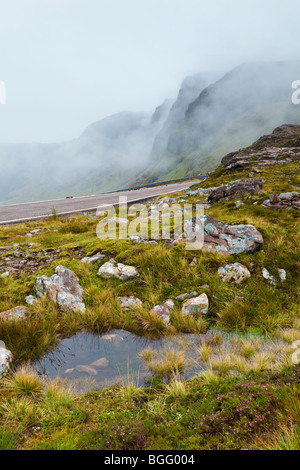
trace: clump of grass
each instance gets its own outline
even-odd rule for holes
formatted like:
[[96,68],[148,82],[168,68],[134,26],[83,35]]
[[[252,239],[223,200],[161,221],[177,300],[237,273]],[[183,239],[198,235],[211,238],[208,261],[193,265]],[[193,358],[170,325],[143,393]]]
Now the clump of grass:
[[261,450],[287,450],[291,451],[300,449],[300,426],[287,425],[283,425],[280,430],[278,430],[268,435],[268,437],[265,436],[256,440],[255,444],[255,448]]
[[139,353],[139,356],[143,361],[148,362],[152,361],[156,356],[157,358],[157,351],[153,350],[153,349],[149,347],[144,349]]
[[253,357],[256,351],[256,349],[253,344],[252,342],[247,341],[242,343],[240,352],[243,358],[244,357],[245,359],[249,359]]
[[212,355],[214,351],[214,348],[210,346],[207,342],[204,342],[198,349],[197,351],[202,361],[207,362],[210,358]]
[[66,385],[62,380],[58,378],[58,379],[52,381],[47,384],[45,390],[45,403],[47,408],[52,411],[56,411],[60,408],[64,406],[70,406],[74,397],[71,388]]
[[177,374],[182,372],[184,368],[185,362],[185,355],[183,351],[178,351],[171,349],[163,352],[163,359],[153,359],[147,362],[147,365],[149,369],[154,375],[166,378],[170,378],[174,373]]
[[37,372],[27,366],[23,365],[16,370],[16,371],[12,373],[5,379],[4,384],[5,388],[11,392],[15,395],[21,397],[27,396],[37,398],[41,397],[44,392],[44,383],[42,379],[38,376]]
[[210,368],[202,372],[199,376],[200,380],[203,384],[211,386],[215,386],[219,384],[220,380],[220,378],[219,374],[218,374]]
[[0,408],[2,413],[5,414],[6,418],[8,422],[16,422],[23,426],[27,426],[35,422],[40,419],[42,412],[41,408],[37,407],[35,402],[31,398],[27,396],[18,396],[13,399],[11,399],[1,404]]
[[189,392],[188,387],[186,382],[181,379],[178,375],[174,374],[172,379],[166,387],[165,392],[166,396],[170,396],[169,397],[178,399],[179,398],[185,398],[188,394]]

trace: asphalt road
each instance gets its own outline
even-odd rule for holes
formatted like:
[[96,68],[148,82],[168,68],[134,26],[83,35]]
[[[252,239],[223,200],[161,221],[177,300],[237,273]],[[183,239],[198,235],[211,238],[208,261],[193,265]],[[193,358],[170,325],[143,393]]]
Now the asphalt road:
[[104,206],[112,204],[119,204],[119,197],[127,197],[128,202],[140,201],[167,193],[175,192],[185,190],[198,182],[194,180],[187,182],[164,184],[160,186],[149,187],[106,194],[102,194],[90,196],[67,198],[48,201],[44,201],[11,205],[0,207],[0,224],[5,224],[16,223],[45,218],[51,216],[54,209],[57,215],[68,215],[76,213],[92,211],[96,210],[100,206]]

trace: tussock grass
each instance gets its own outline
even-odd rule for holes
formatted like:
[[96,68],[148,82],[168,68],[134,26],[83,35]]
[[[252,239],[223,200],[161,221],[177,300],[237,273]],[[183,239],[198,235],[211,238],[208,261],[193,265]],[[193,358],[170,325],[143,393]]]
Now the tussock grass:
[[34,370],[29,367],[23,365],[14,372],[7,376],[4,380],[4,387],[14,394],[19,397],[29,396],[30,397],[39,397],[43,394],[44,390],[44,383]]

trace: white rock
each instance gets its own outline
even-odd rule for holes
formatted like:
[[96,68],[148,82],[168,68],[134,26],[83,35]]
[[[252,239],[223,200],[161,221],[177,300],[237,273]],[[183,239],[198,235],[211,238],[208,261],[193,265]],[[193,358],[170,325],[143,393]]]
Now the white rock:
[[278,268],[277,270],[279,274],[279,277],[281,281],[282,282],[286,281],[286,271],[284,269],[280,269]]
[[264,279],[268,280],[270,284],[274,286],[275,284],[276,286],[276,281],[275,279],[269,272],[266,268],[263,268],[262,273],[262,274],[264,278]]
[[31,295],[30,295],[26,297],[25,300],[27,304],[32,305],[36,302],[37,302],[37,298],[35,296]]
[[114,277],[123,280],[125,280],[136,277],[139,275],[137,268],[120,263],[116,263],[114,260],[110,260],[100,267],[99,272],[98,270],[98,275],[103,278],[110,278]]
[[11,351],[7,350],[5,347],[1,347],[2,342],[0,342],[0,378],[7,372],[8,372],[10,368],[10,364],[12,360],[12,355]]
[[2,279],[3,278],[5,278],[10,276],[10,272],[8,271],[7,271],[1,274]]

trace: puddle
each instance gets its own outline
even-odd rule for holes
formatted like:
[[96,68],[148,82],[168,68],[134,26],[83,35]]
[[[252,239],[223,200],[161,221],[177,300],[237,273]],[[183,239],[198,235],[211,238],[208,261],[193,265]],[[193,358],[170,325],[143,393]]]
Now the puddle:
[[[207,364],[202,361],[199,356],[199,346],[203,341],[209,342],[217,333],[221,339],[221,345],[214,347],[214,355],[223,357],[229,353],[236,352],[238,338],[247,339],[247,336],[211,330],[204,334],[185,334],[167,338],[152,340],[140,337],[123,330],[113,330],[107,333],[100,335],[84,332],[79,333],[69,338],[61,340],[57,348],[40,360],[33,364],[34,368],[47,379],[54,379],[58,377],[67,381],[74,389],[79,394],[117,384],[124,385],[131,383],[138,387],[147,386],[147,379],[152,376],[144,361],[139,357],[139,353],[146,348],[150,348],[158,353],[163,358],[168,350],[184,351],[185,361],[185,366],[181,375],[183,379],[188,379],[200,373],[207,368]],[[260,350],[268,354],[283,348],[280,341],[273,342],[260,339]]]
[[[149,347],[154,350],[161,351],[169,348],[177,350],[181,349],[181,340],[187,348],[188,342],[195,342],[195,336],[199,341],[199,335],[184,335],[184,339],[180,340],[178,336],[173,339],[161,339],[153,340],[142,338],[123,330],[114,330],[102,335],[97,335],[85,332],[76,334],[70,338],[62,339],[57,348],[33,365],[36,370],[48,379],[61,378],[73,383],[76,389],[84,388],[93,389],[103,388],[118,383],[124,385],[132,382],[137,386],[145,386],[147,378],[151,376],[145,364],[138,356],[141,351]],[[190,371],[183,374],[184,378],[190,377],[192,372]]]

